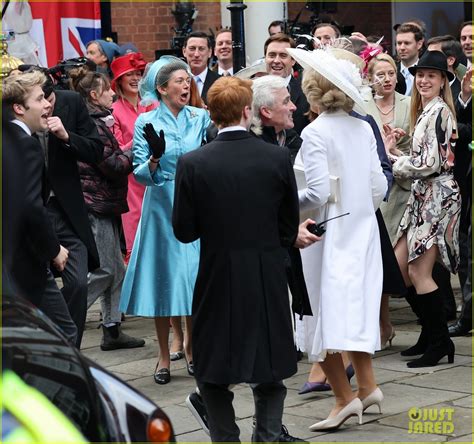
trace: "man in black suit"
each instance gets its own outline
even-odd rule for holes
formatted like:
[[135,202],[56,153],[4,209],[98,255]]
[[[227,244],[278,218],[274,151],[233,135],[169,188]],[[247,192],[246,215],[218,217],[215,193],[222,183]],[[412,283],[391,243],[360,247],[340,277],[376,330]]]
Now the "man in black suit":
[[265,60],[267,73],[281,77],[286,80],[286,85],[290,92],[291,100],[296,107],[296,109],[293,114],[294,126],[295,131],[300,134],[309,121],[305,114],[309,111],[309,105],[303,92],[301,86],[301,81],[293,76],[293,69],[295,62],[287,52],[285,48],[293,48],[296,46],[292,38],[284,34],[275,34],[267,39],[264,45]]
[[103,147],[94,122],[90,117],[85,104],[78,93],[70,91],[58,91],[50,90],[47,99],[53,106],[47,120],[48,132],[37,133],[46,155],[48,192],[47,197],[47,207],[51,222],[61,243],[69,250],[69,260],[64,270],[60,273],[64,285],[61,291],[78,330],[76,345],[80,348],[87,310],[87,273],[99,267],[99,257],[90,225],[81,186],[77,163],[79,161],[95,164],[101,161],[103,153]]
[[[51,109],[51,104],[45,99],[42,87],[46,79],[42,73],[37,71],[5,79],[2,90],[2,164],[3,168],[2,181],[2,268],[3,294],[21,295],[43,310],[63,331],[70,341],[75,341],[77,330],[69,315],[68,309],[49,269],[49,261],[58,271],[63,271],[68,259],[68,250],[60,244],[49,219],[42,197],[44,170],[44,156],[40,143],[32,136],[35,132],[47,129],[47,116]],[[45,291],[50,286],[55,287],[56,291]]]
[[410,96],[413,87],[414,77],[409,71],[408,68],[417,64],[419,59],[420,53],[423,47],[424,39],[423,31],[418,24],[411,22],[407,22],[399,26],[396,31],[396,46],[397,56],[399,60],[397,63],[397,82],[396,91],[405,95]]
[[186,37],[183,48],[183,54],[187,62],[190,67],[201,96],[204,102],[207,103],[207,92],[214,82],[220,77],[216,72],[212,71],[208,68],[208,64],[209,60],[212,55],[212,45],[209,36],[203,32],[193,32]]
[[253,441],[274,442],[279,440],[286,389],[282,380],[296,373],[296,359],[285,272],[287,249],[297,238],[299,213],[296,185],[288,151],[276,149],[248,133],[251,117],[252,92],[249,81],[224,76],[215,83],[208,94],[208,103],[212,119],[219,128],[219,134],[213,142],[180,158],[177,169],[173,219],[174,234],[182,243],[201,239],[201,256],[193,303],[193,355],[196,379],[207,410],[211,437],[214,442],[239,442],[239,433],[232,404],[233,395],[228,385],[245,382],[250,384],[254,394],[256,422]]

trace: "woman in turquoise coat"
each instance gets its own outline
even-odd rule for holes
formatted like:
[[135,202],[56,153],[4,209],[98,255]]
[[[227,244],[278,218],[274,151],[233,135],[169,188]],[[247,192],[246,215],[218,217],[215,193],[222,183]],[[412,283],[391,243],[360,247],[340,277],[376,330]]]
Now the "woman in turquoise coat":
[[[187,64],[174,57],[165,56],[148,67],[140,87],[142,101],[160,101],[160,106],[152,111],[140,115],[136,121],[133,144],[133,162],[135,179],[146,186],[141,217],[122,289],[120,309],[127,314],[154,317],[160,353],[154,376],[156,384],[167,384],[170,380],[170,356],[168,344],[170,317],[185,316],[187,336],[185,350],[189,373],[193,374],[191,342],[191,318],[192,298],[199,262],[199,243],[182,244],[174,236],[171,222],[177,162],[180,156],[199,147],[205,138],[206,129],[211,123],[208,111],[189,106],[191,73]],[[163,145],[164,153],[157,154],[149,135],[150,127],[151,123],[154,139]]]

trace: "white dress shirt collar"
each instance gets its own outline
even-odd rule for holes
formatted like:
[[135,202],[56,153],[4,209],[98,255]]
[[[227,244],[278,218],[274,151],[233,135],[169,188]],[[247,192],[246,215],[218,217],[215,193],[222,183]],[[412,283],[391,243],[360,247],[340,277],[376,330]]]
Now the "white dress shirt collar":
[[219,130],[218,129],[218,134],[234,131],[248,131],[246,128],[240,125],[234,125],[236,126],[231,126],[223,128]]
[[32,135],[32,133],[28,126],[24,122],[17,119],[13,119],[11,122],[19,126],[20,127],[30,136]]

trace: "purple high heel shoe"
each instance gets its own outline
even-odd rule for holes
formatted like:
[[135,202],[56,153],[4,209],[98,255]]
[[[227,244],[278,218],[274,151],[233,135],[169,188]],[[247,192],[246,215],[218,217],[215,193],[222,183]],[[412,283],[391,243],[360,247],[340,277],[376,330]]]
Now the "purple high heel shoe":
[[[330,391],[331,387],[329,383],[323,382],[305,382],[298,393],[300,395],[301,395],[313,392]],[[351,363],[346,369],[346,373],[349,383],[355,373],[355,372],[353,367]]]
[[329,391],[331,390],[331,386],[327,383],[323,382],[305,382],[304,384],[298,393],[300,395],[301,395],[313,392]]

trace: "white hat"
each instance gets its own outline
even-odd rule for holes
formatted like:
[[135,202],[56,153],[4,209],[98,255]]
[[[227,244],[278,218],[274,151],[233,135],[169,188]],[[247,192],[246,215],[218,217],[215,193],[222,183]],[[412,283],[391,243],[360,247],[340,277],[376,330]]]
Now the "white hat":
[[237,77],[241,79],[248,80],[250,79],[257,74],[267,74],[265,60],[261,60],[248,67],[244,68],[240,70],[236,73],[235,72],[234,77]]
[[358,67],[353,63],[344,59],[338,59],[328,51],[319,49],[312,51],[307,51],[302,49],[286,48],[287,52],[305,69],[313,69],[319,73],[353,100],[355,104],[353,109],[361,115],[367,115],[366,104],[360,91],[363,87],[362,79]]

